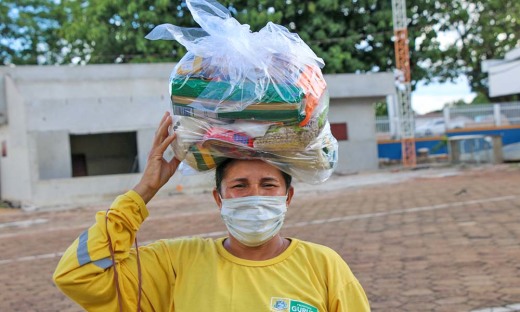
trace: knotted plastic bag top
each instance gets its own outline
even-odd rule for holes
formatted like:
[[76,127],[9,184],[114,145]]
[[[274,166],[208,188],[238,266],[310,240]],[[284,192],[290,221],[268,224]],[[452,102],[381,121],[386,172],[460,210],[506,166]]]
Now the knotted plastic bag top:
[[[202,99],[213,99],[217,104],[209,108],[206,102],[200,104],[205,108],[215,111],[239,111],[254,103],[268,102],[273,89],[283,102],[293,102],[297,92],[302,92],[302,88],[294,88],[302,85],[302,73],[305,78],[303,90],[306,98],[320,98],[325,87],[320,68],[325,64],[297,34],[289,32],[285,27],[270,22],[258,32],[251,32],[249,25],[239,23],[224,6],[213,0],[185,0],[194,19],[202,28],[186,28],[164,23],[154,28],[145,38],[152,40],[176,40],[189,51],[177,65],[172,74],[171,80],[183,83],[195,76],[200,79],[201,72],[191,68],[203,68],[202,77],[205,81],[209,81],[205,90],[197,95]],[[221,88],[223,81],[226,85],[225,89]],[[180,70],[186,67],[190,69],[186,71]],[[316,89],[315,85],[323,86]]]

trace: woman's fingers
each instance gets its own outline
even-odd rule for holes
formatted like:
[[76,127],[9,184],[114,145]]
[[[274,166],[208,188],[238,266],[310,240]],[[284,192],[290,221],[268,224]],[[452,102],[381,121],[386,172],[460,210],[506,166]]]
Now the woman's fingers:
[[170,114],[167,111],[163,116],[161,120],[158,128],[156,131],[153,143],[154,146],[159,146],[162,142],[168,135],[168,127],[171,125],[172,121]]
[[169,134],[168,130],[172,122],[171,117],[169,113],[165,113],[158,128],[156,132],[152,149],[150,156],[159,159],[159,158],[163,159],[163,155],[166,150],[171,143],[176,139],[176,133]]
[[153,144],[149,155],[147,164],[140,181],[135,187],[134,190],[139,193],[145,202],[148,202],[155,194],[171,177],[175,172],[180,161],[173,157],[170,161],[166,161],[163,156],[164,153],[170,144],[174,141],[176,137],[175,133],[169,134],[169,128],[173,122],[170,115],[167,111],[162,118],[160,123],[155,133]]
[[168,147],[176,138],[176,134],[174,133],[170,135],[167,138],[162,141],[160,147],[159,145],[160,151],[164,152]]
[[172,119],[169,113],[166,113],[165,116],[166,118],[163,117],[163,119],[159,127],[158,132],[159,141],[158,142],[159,151],[162,153],[167,149],[170,144],[174,141],[176,137],[175,133],[170,134],[169,132],[169,128],[172,123]]

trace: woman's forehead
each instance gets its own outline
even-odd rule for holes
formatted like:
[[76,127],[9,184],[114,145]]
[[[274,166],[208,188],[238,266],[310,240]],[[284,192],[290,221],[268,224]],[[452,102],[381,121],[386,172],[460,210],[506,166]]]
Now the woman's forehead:
[[247,178],[264,179],[266,178],[283,179],[283,177],[279,169],[261,160],[234,160],[227,166],[225,172],[224,177],[226,180],[230,180]]

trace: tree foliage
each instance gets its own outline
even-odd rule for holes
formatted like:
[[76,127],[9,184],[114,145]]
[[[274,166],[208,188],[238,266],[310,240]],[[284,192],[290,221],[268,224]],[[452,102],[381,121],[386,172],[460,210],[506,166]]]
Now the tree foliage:
[[384,102],[379,101],[374,104],[375,112],[376,112],[376,116],[388,116],[388,106],[386,101]]
[[[5,0],[0,3],[0,16],[5,22],[0,23],[0,59],[3,63],[33,64],[155,62],[176,61],[187,51],[176,42],[161,41],[150,42],[143,38],[156,24],[167,23],[188,27],[199,27],[194,22],[184,2],[180,0],[136,0],[132,1],[108,0],[53,0]],[[520,0],[407,0],[407,11],[413,86],[418,81],[450,81],[463,74],[468,77],[472,90],[483,94],[487,93],[487,75],[482,72],[481,61],[488,59],[503,58],[505,53],[519,45],[520,25]],[[241,23],[248,23],[253,31],[257,31],[269,21],[286,26],[290,31],[298,33],[325,62],[325,73],[390,71],[395,67],[391,0],[354,0],[350,1],[328,0],[225,0],[221,1]]]
[[64,18],[63,14],[56,9],[56,4],[45,0],[19,0],[15,1],[0,1],[0,64],[15,64],[62,63],[62,58],[61,45],[63,42],[58,35],[57,30],[60,26],[60,21]]
[[[520,1],[514,0],[480,0],[476,1],[460,0],[431,1],[423,0],[420,2],[429,2],[431,9],[427,12],[422,11],[418,8],[412,7],[412,21],[414,20],[416,15],[423,15],[429,27],[419,27],[422,32],[414,32],[413,38],[427,38],[415,47],[419,58],[415,59],[417,64],[422,65],[427,71],[426,77],[428,80],[437,79],[442,82],[452,80],[463,74],[467,75],[472,92],[488,94],[487,74],[482,71],[482,61],[492,59],[500,59],[504,57],[505,53],[516,47],[520,47]],[[438,37],[439,32],[448,39],[448,43],[441,42]],[[416,29],[412,22],[412,29]]]

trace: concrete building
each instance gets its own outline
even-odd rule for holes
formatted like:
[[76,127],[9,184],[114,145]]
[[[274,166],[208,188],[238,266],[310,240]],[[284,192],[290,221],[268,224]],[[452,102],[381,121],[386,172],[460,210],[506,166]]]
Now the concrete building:
[[504,60],[488,60],[483,62],[482,65],[483,71],[488,73],[489,81],[489,96],[492,97],[520,94],[520,83],[518,83],[518,77],[520,77],[520,47],[518,47],[505,54]]
[[[377,169],[379,164],[378,158],[374,103],[379,102],[385,102],[387,96],[395,99],[395,90],[394,77],[392,73],[378,73],[362,75],[348,74],[325,75],[331,99],[328,118],[334,135],[337,139],[339,144],[339,161],[335,172],[344,173],[350,173]],[[344,128],[347,135],[342,135]]]
[[[0,159],[0,197],[24,208],[66,207],[102,201],[109,201],[135,184],[144,168],[156,126],[163,112],[170,109],[168,78],[174,64],[157,64],[105,65],[92,65],[80,67],[25,66],[0,68],[0,141],[2,152]],[[365,75],[350,75],[346,74],[326,76],[331,98],[329,117],[334,133],[338,138],[340,159],[337,171],[350,172],[376,169],[378,165],[377,146],[375,129],[374,102],[383,100],[394,93],[393,75],[388,73]],[[212,183],[207,174],[188,177],[176,175],[162,191],[167,192],[177,192],[180,184],[188,191],[193,189],[210,188]]]

